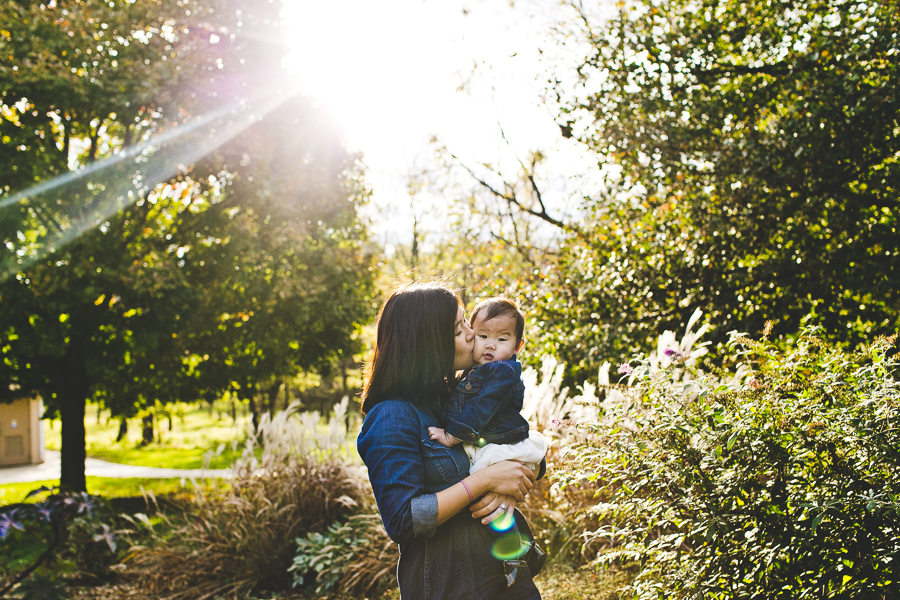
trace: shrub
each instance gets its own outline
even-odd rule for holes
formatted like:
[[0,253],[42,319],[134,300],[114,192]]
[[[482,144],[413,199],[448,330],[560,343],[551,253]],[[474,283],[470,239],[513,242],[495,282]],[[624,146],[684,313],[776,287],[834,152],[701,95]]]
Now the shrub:
[[[245,595],[255,589],[289,590],[292,582],[288,570],[292,563],[296,538],[309,532],[322,531],[366,500],[366,481],[359,467],[347,462],[345,415],[346,401],[336,409],[326,432],[319,431],[319,413],[297,414],[295,406],[271,419],[265,416],[251,434],[241,458],[233,468],[233,477],[230,488],[221,493],[208,495],[198,487],[194,500],[180,516],[170,516],[169,521],[174,529],[158,539],[160,543],[139,553],[133,563],[151,588],[158,592],[172,592],[175,598],[209,598],[228,595]],[[261,455],[256,442],[261,443]]]
[[36,573],[29,578],[23,581],[15,590],[17,596],[23,600],[67,600],[71,597],[67,589],[66,581],[57,577],[50,573]]
[[327,591],[337,591],[364,597],[376,597],[395,581],[395,570],[399,557],[398,548],[388,537],[382,525],[380,515],[355,515],[343,523],[335,523],[324,533],[310,533],[304,538],[297,538],[297,553],[290,569],[294,574],[294,587],[315,586],[316,595]]
[[745,362],[734,375],[706,373],[688,364],[690,357],[674,347],[622,368],[630,372],[627,401],[604,408],[601,423],[581,427],[593,435],[577,447],[575,467],[557,476],[562,480],[599,481],[606,500],[593,507],[594,515],[609,522],[588,536],[609,546],[595,556],[595,564],[638,561],[643,569],[628,591],[640,598],[676,597],[741,598],[806,598],[895,597],[900,591],[895,573],[900,541],[900,391],[893,376],[898,362],[887,354],[895,340],[882,338],[850,354],[826,344],[809,329],[783,353],[769,343],[735,335],[730,345]]
[[547,455],[547,476],[536,482],[520,508],[528,521],[535,537],[548,553],[548,560],[583,564],[585,560],[581,552],[581,538],[584,531],[596,529],[596,519],[585,510],[594,504],[596,485],[585,481],[577,485],[561,486],[552,482],[548,475],[566,467],[567,459],[565,449],[584,435],[574,428],[562,429],[554,425],[561,419],[596,420],[598,413],[597,408],[596,387],[588,383],[576,394],[570,395],[568,388],[562,387],[564,366],[551,356],[543,356],[539,370],[527,366],[522,376],[525,387],[523,414],[533,429],[545,435],[549,443]]
[[100,498],[83,493],[60,492],[56,489],[44,487],[30,492],[27,497],[46,495],[44,499],[36,502],[4,507],[0,513],[0,599],[12,591],[26,598],[56,598],[59,592],[57,582],[48,571],[49,566],[67,555],[76,558],[76,565],[83,573],[99,577],[107,576],[109,566],[115,559],[117,532],[111,528],[112,514]]

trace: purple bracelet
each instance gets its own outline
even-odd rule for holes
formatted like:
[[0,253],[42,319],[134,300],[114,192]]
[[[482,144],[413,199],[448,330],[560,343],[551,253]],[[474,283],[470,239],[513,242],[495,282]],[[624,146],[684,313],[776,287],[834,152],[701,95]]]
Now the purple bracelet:
[[473,502],[473,497],[467,485],[464,480],[459,481],[461,482],[464,487],[469,497],[471,503],[472,500]]

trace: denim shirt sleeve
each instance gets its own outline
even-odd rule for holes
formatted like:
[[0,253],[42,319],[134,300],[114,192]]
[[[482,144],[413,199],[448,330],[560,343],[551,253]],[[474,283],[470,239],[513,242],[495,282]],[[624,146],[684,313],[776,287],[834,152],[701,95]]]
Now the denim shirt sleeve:
[[435,494],[425,492],[425,476],[421,445],[421,430],[416,410],[404,401],[382,401],[371,409],[365,419],[357,441],[358,451],[368,469],[369,477],[386,532],[394,542],[399,543],[418,537],[432,537],[437,525],[437,499]]
[[481,387],[478,393],[468,400],[460,413],[446,422],[445,432],[464,442],[477,443],[482,432],[494,415],[510,401],[515,387],[522,384],[519,374],[510,361],[495,361],[481,366],[472,373],[482,377]]

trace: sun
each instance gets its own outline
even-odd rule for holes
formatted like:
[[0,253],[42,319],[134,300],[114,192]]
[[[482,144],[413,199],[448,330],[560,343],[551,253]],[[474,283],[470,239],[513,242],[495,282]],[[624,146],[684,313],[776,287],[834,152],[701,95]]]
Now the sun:
[[400,153],[408,146],[422,147],[428,135],[472,126],[471,102],[457,92],[462,75],[474,60],[472,42],[463,34],[469,24],[460,3],[453,1],[392,0],[386,3],[367,0],[348,0],[339,3],[303,0],[285,0],[284,16],[290,52],[284,66],[297,77],[304,90],[317,98],[333,112],[344,127],[350,144],[359,148],[392,148]]

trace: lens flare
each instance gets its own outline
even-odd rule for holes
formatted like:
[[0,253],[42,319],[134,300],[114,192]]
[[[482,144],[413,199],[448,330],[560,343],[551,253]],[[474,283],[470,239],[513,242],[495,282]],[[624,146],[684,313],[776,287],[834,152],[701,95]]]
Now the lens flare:
[[511,531],[497,538],[492,546],[491,552],[494,557],[499,560],[515,560],[521,557],[525,553],[527,546],[523,545],[521,538],[517,531]]
[[504,532],[510,530],[514,526],[515,522],[514,516],[510,513],[505,513],[503,516],[495,520],[489,524],[491,528],[495,531],[500,532]]

